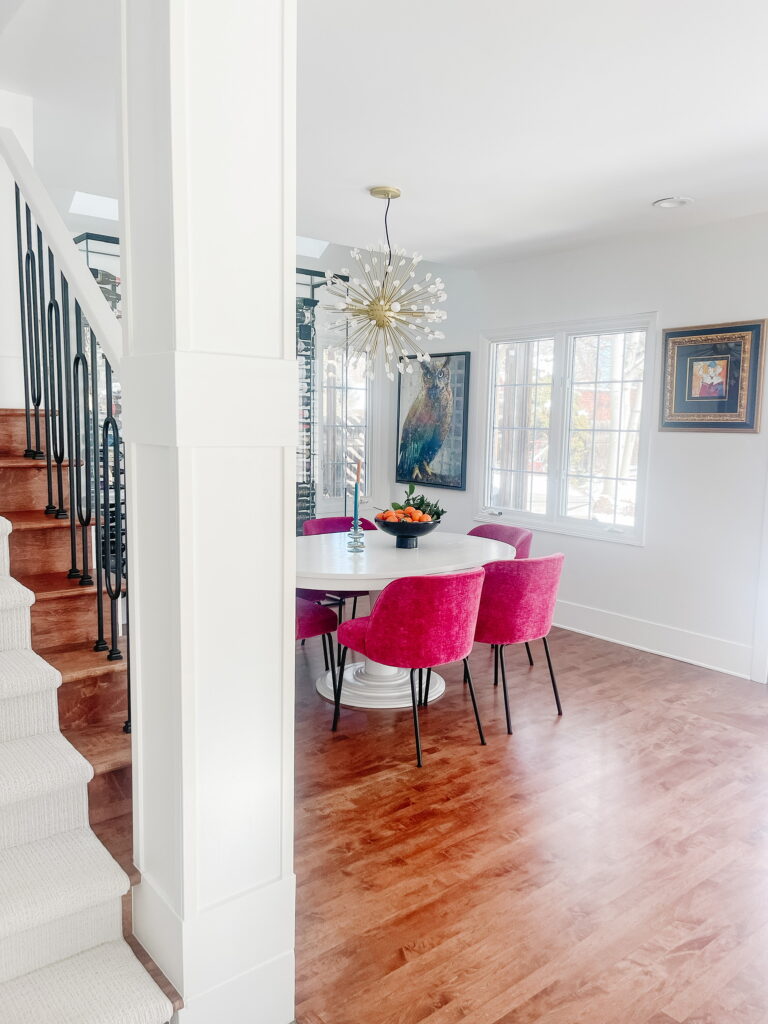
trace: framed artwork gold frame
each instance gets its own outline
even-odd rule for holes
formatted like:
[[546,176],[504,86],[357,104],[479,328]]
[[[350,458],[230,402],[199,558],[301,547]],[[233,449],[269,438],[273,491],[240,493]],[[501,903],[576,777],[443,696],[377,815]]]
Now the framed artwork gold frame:
[[665,330],[663,338],[663,375],[660,430],[736,432],[759,432],[763,377],[764,342],[768,320],[754,320]]

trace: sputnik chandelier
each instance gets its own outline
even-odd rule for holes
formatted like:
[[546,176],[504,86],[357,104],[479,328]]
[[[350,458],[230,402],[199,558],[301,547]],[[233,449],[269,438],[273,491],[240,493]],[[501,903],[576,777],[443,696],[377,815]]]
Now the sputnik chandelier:
[[417,267],[424,257],[414,252],[409,258],[404,249],[393,249],[389,241],[388,216],[391,200],[400,197],[400,189],[389,186],[377,186],[369,190],[373,197],[387,200],[384,221],[386,242],[368,250],[352,249],[351,256],[357,266],[351,271],[343,267],[341,272],[348,280],[326,271],[327,292],[340,301],[325,308],[341,315],[328,323],[328,330],[344,333],[349,358],[353,361],[366,358],[368,376],[372,378],[378,351],[383,351],[385,371],[390,380],[394,380],[394,366],[401,373],[413,373],[413,354],[418,362],[429,361],[430,357],[424,346],[433,340],[443,339],[445,335],[431,326],[447,319],[447,313],[436,306],[447,298],[442,279],[427,272],[422,281],[416,281]]

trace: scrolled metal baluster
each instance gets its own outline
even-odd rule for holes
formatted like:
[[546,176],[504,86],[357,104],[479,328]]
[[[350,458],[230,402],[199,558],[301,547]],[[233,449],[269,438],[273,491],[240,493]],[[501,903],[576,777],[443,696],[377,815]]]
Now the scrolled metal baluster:
[[[73,364],[74,437],[75,441],[76,471],[75,475],[76,495],[75,506],[81,530],[82,570],[80,578],[80,585],[93,585],[93,578],[90,573],[88,536],[92,515],[91,489],[92,473],[89,428],[90,411],[89,406],[89,369],[87,360],[83,350],[83,333],[82,312],[79,303],[75,300],[75,319],[76,353]],[[80,403],[82,397],[82,424]]]
[[22,352],[25,402],[26,449],[24,453],[25,457],[35,457],[32,449],[31,432],[30,401],[31,393],[27,330],[24,247],[22,237],[21,210],[21,196],[19,186],[15,183],[15,197],[18,271]]
[[[123,732],[129,734],[132,732],[131,688],[131,660],[128,656],[126,667],[127,711],[127,717],[123,727]],[[125,606],[126,631],[130,636],[130,603],[126,599]]]
[[34,446],[25,451],[25,456],[41,460],[45,456],[40,445],[40,425],[39,421],[40,405],[42,398],[40,364],[40,328],[37,267],[32,238],[31,214],[29,206],[25,204],[25,209],[27,248],[25,258],[25,287],[27,330],[27,339],[29,354],[30,394],[34,415]]
[[44,510],[46,515],[54,515],[56,511],[56,506],[53,501],[53,483],[50,418],[51,413],[47,319],[47,308],[45,290],[45,265],[43,239],[42,231],[38,225],[36,233],[37,239],[37,266],[39,277],[39,306],[42,361],[42,375],[45,445],[46,474],[47,490],[47,503]]
[[90,354],[91,372],[94,481],[93,491],[94,501],[94,519],[95,527],[94,550],[96,570],[97,610],[97,639],[93,649],[97,651],[109,650],[104,637],[103,574],[104,544],[104,526],[101,502],[101,493],[102,479],[106,483],[107,465],[101,441],[99,423],[99,394],[98,377],[99,353],[95,333],[91,328],[90,335]]
[[63,472],[63,463],[65,455],[65,422],[63,378],[62,371],[63,356],[62,349],[61,312],[56,295],[56,275],[53,254],[49,248],[48,253],[49,279],[49,299],[47,312],[48,366],[50,381],[49,385],[51,405],[50,423],[51,449],[56,468],[56,501],[55,515],[56,519],[65,519],[68,515],[64,501]]
[[[123,656],[118,644],[119,630],[118,603],[124,592],[122,538],[123,532],[122,507],[121,448],[119,426],[112,412],[112,374],[109,362],[105,358],[106,389],[107,393],[107,413],[103,425],[104,477],[104,515],[108,522],[111,518],[110,511],[114,508],[114,525],[115,547],[114,552],[108,546],[105,570],[105,583],[110,602],[110,649],[107,660],[121,660]],[[112,484],[110,497],[110,475]]]
[[68,469],[70,523],[71,566],[67,578],[78,578],[82,575],[78,565],[77,548],[77,524],[75,512],[75,468],[78,464],[74,435],[74,400],[72,374],[70,306],[68,281],[62,272],[61,279],[62,313],[62,324],[64,351],[66,428]]

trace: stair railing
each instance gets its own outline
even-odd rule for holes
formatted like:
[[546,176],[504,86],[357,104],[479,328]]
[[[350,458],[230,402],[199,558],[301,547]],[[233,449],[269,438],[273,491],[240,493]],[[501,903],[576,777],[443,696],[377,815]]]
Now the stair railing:
[[[94,625],[94,650],[107,652],[108,661],[120,660],[120,601],[126,594],[126,569],[123,454],[119,411],[116,405],[116,375],[123,349],[120,325],[39,178],[12,131],[0,127],[0,152],[15,179],[14,194],[16,217],[18,274],[26,439],[25,458],[46,460],[47,498],[44,513],[70,522],[70,562],[68,577],[96,589],[96,621]],[[130,712],[124,728],[130,732]]]

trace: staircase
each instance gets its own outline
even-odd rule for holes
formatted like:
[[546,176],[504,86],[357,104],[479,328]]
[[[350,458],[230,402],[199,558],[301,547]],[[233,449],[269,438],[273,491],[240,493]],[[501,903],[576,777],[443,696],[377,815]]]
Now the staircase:
[[141,882],[132,855],[130,711],[122,602],[125,593],[121,446],[112,363],[122,350],[119,326],[13,134],[0,127],[0,154],[14,175],[24,387],[17,409],[0,409],[0,1024],[165,1024],[183,1003],[131,934],[131,886]]
[[[0,516],[0,1020],[5,1024],[164,1024],[175,1009],[123,941],[123,901],[132,881],[89,827],[89,789],[94,795],[90,821],[98,822],[103,834],[126,840],[125,806],[131,791],[122,789],[131,772],[121,729],[124,713],[119,669],[104,674],[94,654],[71,640],[77,636],[78,604],[88,597],[72,597],[49,570],[48,558],[56,559],[56,531],[40,511],[8,509],[8,515],[25,524],[15,537],[10,520]],[[7,437],[0,433],[0,504],[13,506],[19,492],[33,494],[39,471],[33,460],[19,460],[3,451]],[[22,474],[18,462],[26,463],[27,478],[19,490],[7,482]],[[35,565],[31,550],[35,536],[40,542],[40,561]],[[80,751],[94,749],[99,773]],[[30,571],[14,579],[17,561]],[[68,725],[67,738],[59,731],[60,717]],[[14,413],[0,413],[0,424],[7,423]],[[43,523],[35,529],[36,515]]]

